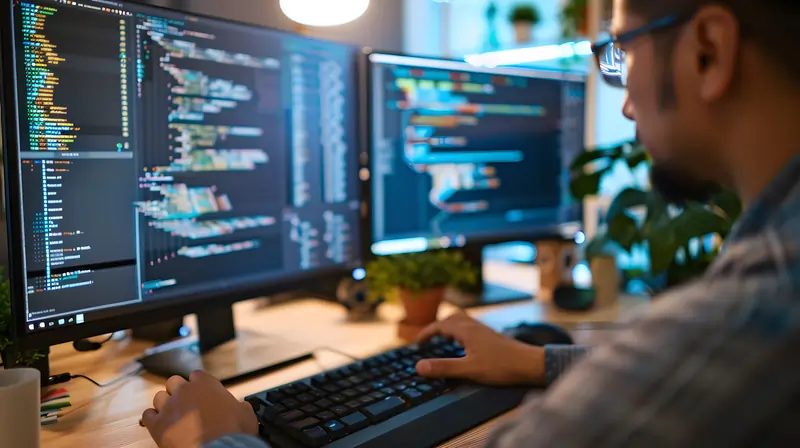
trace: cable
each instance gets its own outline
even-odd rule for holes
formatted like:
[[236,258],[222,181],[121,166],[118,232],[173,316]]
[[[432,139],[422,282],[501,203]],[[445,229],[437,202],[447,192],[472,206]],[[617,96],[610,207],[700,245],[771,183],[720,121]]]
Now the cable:
[[[328,347],[317,347],[313,352],[320,351],[326,351],[349,359],[353,362],[358,362],[363,360],[339,350]],[[322,364],[318,358],[314,355],[314,360],[317,365],[322,372],[325,372],[332,369],[332,367],[328,367]]]
[[100,388],[106,388],[114,385],[124,380],[137,375],[144,371],[144,367],[140,365],[137,369],[121,376],[107,383],[102,384],[87,376],[79,374],[73,375],[67,372],[59,375],[51,376],[48,380],[48,385],[51,386],[68,382],[73,379],[81,378],[90,382]]
[[328,347],[319,347],[313,351],[327,351],[347,358],[353,361],[354,362],[362,361],[362,359],[349,354],[339,350]]

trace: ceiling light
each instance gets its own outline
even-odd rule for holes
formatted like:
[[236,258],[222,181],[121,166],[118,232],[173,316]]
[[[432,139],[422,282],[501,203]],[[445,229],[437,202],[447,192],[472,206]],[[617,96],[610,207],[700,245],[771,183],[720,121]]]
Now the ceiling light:
[[369,5],[369,0],[280,0],[280,6],[285,15],[293,21],[303,25],[312,26],[335,26],[345,24],[359,18],[367,9]]

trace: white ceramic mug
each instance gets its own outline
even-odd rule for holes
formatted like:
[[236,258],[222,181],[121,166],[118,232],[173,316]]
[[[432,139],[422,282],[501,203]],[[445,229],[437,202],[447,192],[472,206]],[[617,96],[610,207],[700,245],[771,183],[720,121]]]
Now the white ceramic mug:
[[41,405],[40,396],[41,392],[40,371],[33,369],[22,368],[18,369],[0,370],[0,447],[27,448],[38,448],[40,444],[40,411]]

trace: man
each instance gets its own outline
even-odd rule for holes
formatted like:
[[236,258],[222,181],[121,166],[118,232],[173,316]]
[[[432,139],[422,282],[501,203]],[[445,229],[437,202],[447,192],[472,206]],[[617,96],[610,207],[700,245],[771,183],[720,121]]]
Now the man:
[[[622,111],[637,123],[640,137],[653,158],[653,185],[672,200],[704,199],[718,183],[737,190],[747,209],[720,256],[702,279],[657,298],[649,314],[608,344],[584,355],[585,349],[550,347],[543,349],[521,345],[462,315],[434,325],[424,335],[442,334],[460,340],[468,353],[464,359],[422,361],[417,367],[420,374],[433,377],[461,377],[492,384],[553,384],[542,398],[532,400],[494,432],[490,447],[656,446],[800,445],[800,268],[800,126],[792,116],[800,107],[800,58],[796,57],[794,28],[800,19],[800,3],[795,0],[614,0],[613,40],[595,49],[606,80],[629,93]],[[264,446],[245,434],[255,434],[255,417],[211,378],[197,373],[190,382],[172,379],[142,419],[161,448],[184,446],[237,447]],[[578,358],[584,358],[556,381],[556,377]]]

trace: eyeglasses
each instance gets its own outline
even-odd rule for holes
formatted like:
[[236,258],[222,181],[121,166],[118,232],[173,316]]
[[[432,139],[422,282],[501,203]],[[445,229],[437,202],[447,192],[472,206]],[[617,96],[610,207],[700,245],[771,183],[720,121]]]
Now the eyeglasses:
[[680,24],[692,18],[693,14],[680,14],[656,20],[638,28],[592,45],[592,50],[600,72],[605,82],[613,87],[626,88],[627,84],[627,67],[625,51],[620,48],[619,44],[630,41],[646,34],[663,30]]

